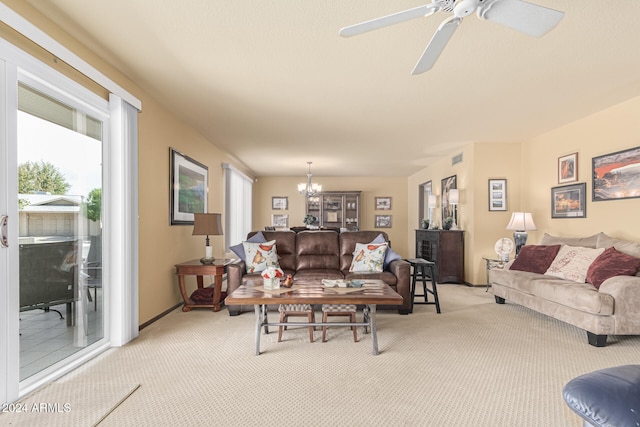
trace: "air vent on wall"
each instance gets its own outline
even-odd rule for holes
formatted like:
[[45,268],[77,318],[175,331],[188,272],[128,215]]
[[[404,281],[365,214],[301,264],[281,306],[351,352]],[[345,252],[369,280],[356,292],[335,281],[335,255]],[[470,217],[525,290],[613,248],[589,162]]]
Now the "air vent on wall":
[[461,153],[452,157],[452,166],[462,162],[463,160],[463,154]]

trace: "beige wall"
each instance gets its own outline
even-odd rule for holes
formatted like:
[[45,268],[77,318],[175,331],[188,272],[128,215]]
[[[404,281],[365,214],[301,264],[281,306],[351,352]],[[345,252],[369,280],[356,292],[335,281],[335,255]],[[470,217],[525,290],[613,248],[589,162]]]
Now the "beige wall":
[[[472,284],[486,284],[485,266],[482,256],[494,257],[493,244],[499,237],[512,237],[512,232],[505,229],[512,211],[519,210],[532,212],[538,230],[530,232],[528,243],[538,243],[545,232],[561,236],[587,236],[601,231],[615,237],[640,241],[640,224],[636,219],[640,210],[640,199],[632,199],[592,202],[591,162],[594,157],[640,145],[640,96],[524,142],[504,143],[477,143],[451,153],[464,152],[464,162],[452,167],[450,158],[444,159],[409,177],[409,194],[417,194],[419,184],[432,179],[438,196],[441,179],[457,173],[460,191],[459,224],[465,231],[465,280]],[[551,219],[551,188],[558,186],[557,177],[558,157],[578,152],[578,182],[587,182],[586,218]],[[507,178],[508,212],[488,212],[488,178]],[[412,228],[418,221],[418,198],[410,197],[408,205],[409,222],[408,239],[410,246],[415,244],[415,234]]]
[[[376,214],[392,214],[392,228],[378,229],[387,233],[395,251],[404,257],[412,254],[407,251],[407,177],[323,177],[313,175],[312,182],[323,185],[323,191],[361,191],[361,230],[374,230],[374,218]],[[261,177],[254,183],[253,214],[253,228],[258,231],[271,223],[271,214],[289,214],[289,226],[303,226],[303,220],[305,213],[305,198],[297,192],[297,184],[306,180],[306,175],[302,174],[297,177]],[[271,196],[288,196],[289,207],[287,211],[271,211]],[[388,196],[392,197],[392,209],[387,211],[375,211],[375,197]]]
[[[169,209],[170,152],[168,147],[173,147],[207,166],[209,171],[209,212],[222,212],[224,198],[221,162],[228,162],[243,170],[243,166],[234,161],[184,122],[158,104],[153,98],[108,64],[66,33],[58,26],[20,0],[3,0],[3,2],[142,101],[143,110],[139,116],[139,323],[144,323],[182,301],[178,288],[174,265],[181,262],[203,256],[204,236],[191,236],[192,226],[170,226]],[[105,97],[105,91],[84,79],[60,61],[54,62],[51,55],[44,54],[7,28],[0,28],[0,36],[5,37],[38,57],[49,65],[83,83],[91,89]],[[211,238],[215,256],[223,257],[223,241],[221,236]],[[195,280],[188,277],[187,284],[189,293],[195,287]]]

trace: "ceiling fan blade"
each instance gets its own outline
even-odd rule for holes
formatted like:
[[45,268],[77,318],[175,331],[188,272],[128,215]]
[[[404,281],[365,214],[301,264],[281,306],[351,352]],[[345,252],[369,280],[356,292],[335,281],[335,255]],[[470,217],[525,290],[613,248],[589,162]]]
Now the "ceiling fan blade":
[[440,10],[440,6],[433,3],[421,6],[371,20],[345,27],[339,30],[339,35],[343,37],[349,37],[407,21],[409,20],[428,16]]
[[521,0],[496,0],[479,7],[478,12],[479,17],[502,25],[535,37],[540,37],[555,28],[564,16],[564,12],[525,2]]
[[458,18],[454,16],[442,22],[434,35],[411,73],[413,75],[419,74],[427,71],[431,69],[439,57],[449,41],[462,21],[462,18]]

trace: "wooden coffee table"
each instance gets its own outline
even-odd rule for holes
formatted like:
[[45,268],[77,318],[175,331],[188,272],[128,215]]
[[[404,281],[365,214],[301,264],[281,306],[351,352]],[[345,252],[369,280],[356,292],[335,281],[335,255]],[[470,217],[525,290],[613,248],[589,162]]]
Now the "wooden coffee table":
[[[250,282],[241,286],[228,296],[224,303],[228,305],[236,305],[253,304],[255,312],[255,354],[260,355],[260,336],[262,327],[265,333],[269,333],[268,326],[289,326],[293,325],[308,326],[364,326],[366,334],[370,328],[374,355],[378,354],[377,334],[375,318],[377,305],[400,305],[404,302],[402,297],[381,280],[367,280],[362,288],[326,288],[320,284],[311,284],[295,282],[292,288],[282,288],[269,292],[262,287],[262,282]],[[328,323],[318,322],[307,322],[269,323],[267,316],[267,306],[272,304],[349,304],[364,305],[364,321],[354,323],[332,322]]]

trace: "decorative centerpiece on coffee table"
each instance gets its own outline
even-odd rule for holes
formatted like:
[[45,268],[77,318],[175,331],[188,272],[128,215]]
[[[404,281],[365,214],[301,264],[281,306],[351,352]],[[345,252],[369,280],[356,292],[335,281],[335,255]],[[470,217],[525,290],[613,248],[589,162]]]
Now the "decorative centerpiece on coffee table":
[[280,268],[276,267],[269,267],[262,271],[261,275],[263,278],[263,284],[264,288],[268,290],[275,289],[280,289],[280,283],[281,279],[284,275],[284,272]]

